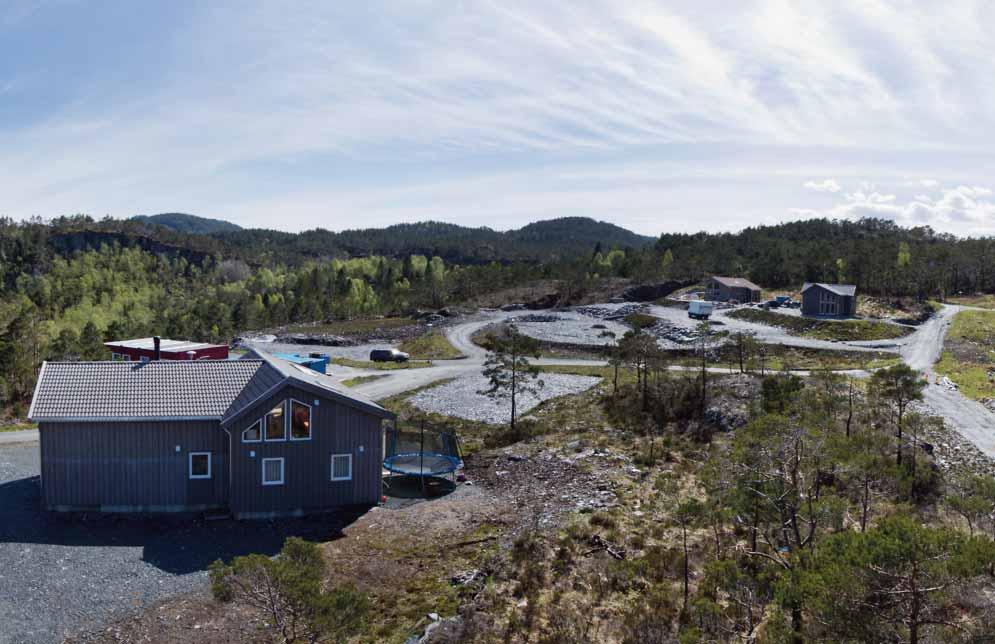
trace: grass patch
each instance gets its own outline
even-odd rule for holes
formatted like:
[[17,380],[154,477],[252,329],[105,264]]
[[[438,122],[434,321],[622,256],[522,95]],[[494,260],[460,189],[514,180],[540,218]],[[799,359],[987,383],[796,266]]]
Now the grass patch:
[[24,421],[10,421],[8,422],[0,421],[0,432],[10,432],[37,429],[37,424]]
[[348,336],[365,334],[381,330],[416,325],[417,321],[409,317],[400,317],[396,318],[339,320],[313,325],[295,325],[286,327],[286,331],[290,333],[317,333]]
[[659,322],[659,318],[654,316],[642,313],[632,313],[624,317],[624,321],[632,327],[637,330],[651,327]]
[[752,308],[732,311],[728,316],[740,320],[782,328],[790,334],[819,340],[838,341],[866,341],[896,339],[911,334],[914,329],[884,322],[865,320],[824,320],[790,316]]
[[995,311],[962,311],[955,316],[947,335],[940,362],[936,366],[936,371],[948,377],[957,384],[961,392],[973,399],[995,398]]
[[450,343],[444,332],[440,330],[432,330],[415,338],[403,341],[399,346],[399,350],[409,353],[413,359],[421,359],[442,360],[463,358],[463,354]]
[[989,309],[995,309],[995,295],[991,294],[978,294],[974,295],[970,295],[947,297],[947,303]]
[[423,368],[431,366],[429,362],[419,361],[395,362],[377,362],[351,359],[347,358],[334,358],[330,361],[334,364],[346,367],[361,369],[382,370],[386,371]]
[[342,381],[343,386],[352,387],[371,382],[387,377],[384,373],[383,375],[377,374],[379,375],[371,375],[355,377]]

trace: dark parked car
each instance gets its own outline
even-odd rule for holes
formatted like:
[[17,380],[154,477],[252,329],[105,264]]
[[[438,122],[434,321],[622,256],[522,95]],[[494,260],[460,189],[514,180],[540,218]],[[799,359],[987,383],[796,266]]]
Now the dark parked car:
[[370,360],[376,362],[404,362],[408,361],[410,357],[409,354],[395,349],[382,349],[378,350],[372,350],[370,354]]

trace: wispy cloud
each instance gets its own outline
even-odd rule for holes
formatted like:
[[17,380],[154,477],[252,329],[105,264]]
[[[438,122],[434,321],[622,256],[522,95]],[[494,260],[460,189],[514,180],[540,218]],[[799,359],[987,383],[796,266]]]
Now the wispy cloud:
[[[827,200],[844,196],[839,217],[875,212],[912,222],[922,211],[913,195],[867,187],[844,194],[866,180],[919,182],[904,189],[933,195],[932,221],[985,231],[984,211],[985,195],[960,193],[941,206],[940,186],[977,185],[995,169],[995,61],[981,6],[969,0],[913,6],[888,2],[835,3],[762,0],[746,3],[588,0],[564,4],[519,0],[505,2],[327,3],[288,12],[282,3],[260,1],[179,5],[184,12],[144,18],[157,26],[131,77],[100,64],[88,67],[82,81],[68,61],[92,51],[57,50],[37,64],[0,63],[0,88],[25,75],[38,75],[40,83],[10,85],[3,97],[32,115],[31,122],[0,127],[0,212],[17,216],[85,211],[118,215],[179,209],[236,219],[242,224],[297,229],[428,217],[467,222],[484,217],[497,227],[517,226],[533,218],[589,213],[651,233],[694,226],[722,229],[806,213],[825,213]],[[122,13],[107,5],[90,9],[85,18],[114,32]],[[40,6],[14,27],[28,30],[35,19],[60,20],[61,10]],[[72,70],[74,94],[52,101],[43,88],[56,87]],[[4,45],[0,37],[0,60],[28,60]],[[88,40],[85,47],[113,49],[114,38]],[[588,177],[586,182],[559,180],[567,175]]]
[[835,193],[843,189],[835,179],[825,179],[821,181],[806,181],[803,185],[803,187],[816,192],[822,192]]

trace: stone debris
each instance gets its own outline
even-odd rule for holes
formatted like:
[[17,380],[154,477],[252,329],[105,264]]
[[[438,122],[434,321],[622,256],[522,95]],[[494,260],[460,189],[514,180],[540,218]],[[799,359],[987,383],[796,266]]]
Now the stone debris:
[[[424,411],[491,424],[507,423],[510,419],[510,401],[505,398],[493,398],[478,392],[487,390],[489,386],[488,380],[481,373],[462,377],[443,384],[420,391],[409,399],[410,403]],[[565,395],[580,393],[598,384],[601,378],[566,374],[544,373],[538,377],[544,384],[534,393],[519,392],[516,401],[519,415],[524,415],[543,401]]]

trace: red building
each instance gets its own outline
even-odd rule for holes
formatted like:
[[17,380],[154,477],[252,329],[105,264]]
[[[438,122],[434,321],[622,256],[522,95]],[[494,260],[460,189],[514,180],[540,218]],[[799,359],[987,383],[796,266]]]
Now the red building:
[[206,359],[223,360],[229,358],[229,346],[179,340],[163,339],[155,337],[109,342],[104,343],[110,352],[112,360],[121,361],[175,360],[199,360]]

